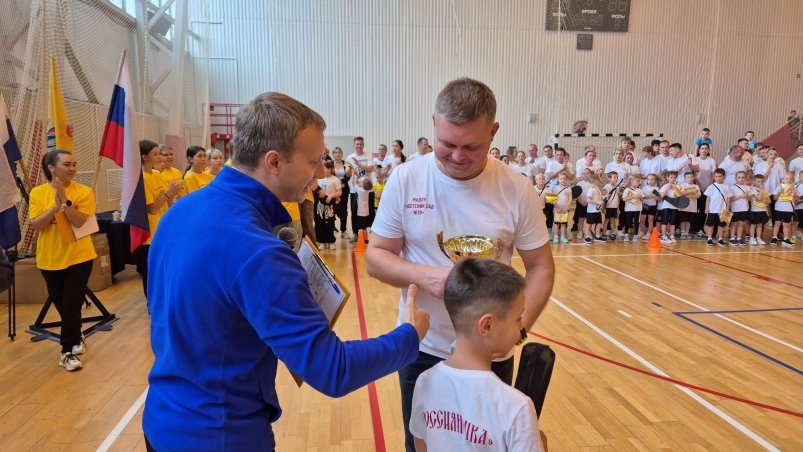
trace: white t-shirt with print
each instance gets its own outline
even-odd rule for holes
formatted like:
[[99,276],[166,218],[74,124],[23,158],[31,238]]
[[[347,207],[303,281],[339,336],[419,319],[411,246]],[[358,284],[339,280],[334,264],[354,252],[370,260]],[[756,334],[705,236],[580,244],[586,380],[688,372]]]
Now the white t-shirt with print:
[[710,200],[709,203],[709,213],[720,213],[724,210],[726,205],[725,198],[729,197],[730,190],[728,184],[723,184],[711,183],[704,193]]
[[[624,210],[627,212],[640,212],[642,209],[642,200],[635,198],[629,201],[625,201]],[[637,188],[635,189],[628,187],[623,190],[622,199],[626,199],[630,196],[633,196],[634,194],[638,194],[641,190]]]
[[775,190],[771,192],[771,193],[776,201],[775,204],[775,211],[780,212],[792,212],[794,209],[794,201],[788,201],[780,199],[784,184],[780,184]]
[[[680,184],[672,184],[668,183],[663,185],[659,192],[664,198],[678,198],[676,186]],[[670,209],[677,210],[678,208],[670,203],[664,199],[660,205],[659,209]]]
[[[618,163],[614,161],[607,164],[604,169],[604,174],[607,176],[611,172],[616,172],[618,175],[618,180],[622,180],[626,178],[629,174],[629,164],[624,162]],[[627,183],[626,179],[623,184]]]
[[353,171],[352,175],[348,182],[352,193],[355,193],[356,183],[359,178],[369,173],[357,166],[355,162],[359,162],[363,165],[373,165],[373,157],[369,153],[365,152],[361,155],[353,153],[346,157],[345,162],[351,164]]
[[[438,245],[436,235],[442,230],[444,240],[463,235],[479,235],[501,240],[504,249],[498,261],[510,264],[514,248],[530,251],[545,245],[549,240],[543,210],[544,204],[530,181],[520,176],[515,178],[503,162],[490,158],[481,174],[471,180],[461,181],[450,178],[439,170],[432,152],[412,162],[407,162],[392,173],[383,191],[382,204],[372,225],[372,232],[386,238],[404,240],[402,251],[404,259],[410,262],[437,267],[452,267],[453,263],[443,254]],[[417,305],[430,313],[430,329],[420,346],[421,351],[444,359],[451,354],[451,344],[457,338],[442,299],[435,298],[423,291],[418,291]],[[401,325],[407,292],[407,288],[401,288],[399,320]]]
[[[679,209],[680,211],[687,212],[697,212],[697,207],[698,199],[689,197],[689,204],[687,207]],[[699,186],[696,184],[684,182],[680,184],[682,185],[682,190],[686,190],[690,188],[695,188],[699,189]]]
[[342,184],[340,180],[335,176],[329,176],[318,180],[317,182],[323,193],[329,196],[333,196],[338,192],[342,190]]
[[429,451],[467,451],[480,450],[484,451],[535,452],[544,450],[540,438],[537,416],[532,400],[521,392],[505,384],[492,371],[456,369],[440,362],[420,375],[416,383],[412,403],[409,430],[414,437],[424,440]]
[[[750,186],[750,191],[752,203],[751,204],[751,212],[767,212],[769,203],[763,206],[757,205],[762,202],[758,200],[760,196],[761,192],[758,187],[754,186]],[[765,189],[763,190],[765,193],[769,193]]]
[[[556,160],[551,160],[546,167],[545,173],[545,177],[550,174],[560,170],[565,167],[570,168],[568,162],[560,163]],[[558,180],[561,174],[556,174],[552,178],[547,180],[547,184],[550,188],[554,187],[558,184]],[[567,169],[562,174],[569,174]]]
[[659,191],[659,187],[656,185],[645,185],[641,188],[644,195],[642,202],[644,206],[648,206],[649,207],[657,205],[657,200],[650,196],[654,196],[654,191]]

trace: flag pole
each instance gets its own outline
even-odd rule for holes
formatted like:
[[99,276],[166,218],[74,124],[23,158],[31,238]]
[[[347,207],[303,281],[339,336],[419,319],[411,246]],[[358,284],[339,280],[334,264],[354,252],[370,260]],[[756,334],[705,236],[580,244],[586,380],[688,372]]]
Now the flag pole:
[[[103,157],[99,153],[96,164],[92,185],[91,187],[94,192],[96,184],[99,177],[100,169]],[[121,54],[117,77],[115,80],[115,85],[120,81],[123,68],[123,64],[126,56],[127,50],[123,49]],[[101,147],[104,145],[101,143]]]

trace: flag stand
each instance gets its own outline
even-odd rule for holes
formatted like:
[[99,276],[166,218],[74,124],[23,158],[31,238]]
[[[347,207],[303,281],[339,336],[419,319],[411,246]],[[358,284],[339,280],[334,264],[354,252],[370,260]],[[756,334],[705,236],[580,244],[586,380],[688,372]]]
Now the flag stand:
[[[91,290],[87,287],[84,302],[87,309],[91,307],[92,301],[96,305],[100,312],[99,316],[82,317],[81,324],[92,322],[97,322],[88,328],[82,331],[83,336],[87,337],[98,331],[112,331],[112,323],[120,319],[114,314],[109,312],[102,303]],[[46,339],[59,342],[61,335],[48,330],[48,328],[56,328],[62,325],[62,321],[44,323],[44,319],[52,303],[49,297],[45,302],[34,324],[30,325],[26,331],[34,335],[31,339],[32,342],[36,342]]]
[[[8,289],[8,337],[13,341],[16,335],[16,284],[15,279],[12,279],[10,287]],[[6,253],[12,266],[12,274],[15,274],[15,265],[18,258],[16,244],[10,253]]]

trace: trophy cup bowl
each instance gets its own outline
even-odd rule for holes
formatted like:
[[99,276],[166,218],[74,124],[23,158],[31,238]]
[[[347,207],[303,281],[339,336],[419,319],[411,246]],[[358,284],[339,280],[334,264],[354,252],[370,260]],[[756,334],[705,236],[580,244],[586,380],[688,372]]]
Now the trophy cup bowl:
[[496,259],[502,254],[503,246],[501,240],[491,238],[479,235],[465,235],[453,237],[445,241],[443,239],[443,230],[437,234],[438,244],[441,250],[452,262],[457,263],[467,258]]

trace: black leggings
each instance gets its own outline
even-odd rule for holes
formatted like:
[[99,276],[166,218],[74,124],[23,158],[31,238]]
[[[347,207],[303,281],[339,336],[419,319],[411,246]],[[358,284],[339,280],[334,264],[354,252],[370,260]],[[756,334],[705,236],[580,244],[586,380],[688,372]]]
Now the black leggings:
[[142,277],[142,282],[143,292],[147,301],[148,296],[147,289],[148,267],[148,259],[149,249],[150,245],[142,245],[134,251],[133,256],[137,267],[137,271]]
[[73,346],[80,344],[81,334],[81,310],[87,289],[87,284],[92,270],[93,260],[73,265],[61,270],[40,270],[47,285],[49,298],[61,317],[61,325],[60,343],[62,347],[62,353],[71,352]]

